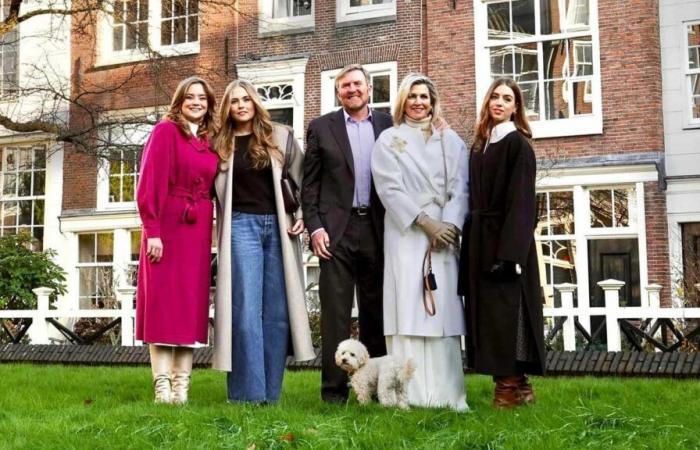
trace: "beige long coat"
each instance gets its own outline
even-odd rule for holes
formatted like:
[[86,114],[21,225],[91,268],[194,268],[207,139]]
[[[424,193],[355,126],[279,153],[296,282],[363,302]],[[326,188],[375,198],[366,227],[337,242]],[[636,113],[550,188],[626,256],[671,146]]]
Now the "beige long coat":
[[[232,346],[232,322],[231,251],[232,173],[232,157],[228,162],[222,164],[215,181],[217,217],[218,258],[216,295],[215,296],[215,328],[214,351],[212,365],[214,369],[231,372]],[[306,306],[303,274],[301,242],[298,237],[290,237],[286,230],[293,225],[295,218],[285,212],[280,185],[282,166],[272,158],[273,183],[282,251],[290,327],[295,359],[300,361],[315,358]],[[303,154],[294,140],[288,175],[300,186],[303,170]],[[288,128],[275,123],[274,134],[278,147],[285,151],[288,139],[294,139]],[[302,218],[301,207],[296,213],[296,218]]]

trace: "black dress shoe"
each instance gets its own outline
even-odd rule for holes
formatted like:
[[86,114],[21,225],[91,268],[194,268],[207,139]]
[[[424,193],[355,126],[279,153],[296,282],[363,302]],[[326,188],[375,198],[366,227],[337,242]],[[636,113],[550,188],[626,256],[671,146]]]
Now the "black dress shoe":
[[322,400],[326,403],[339,404],[343,405],[347,403],[348,399],[349,398],[338,395],[322,395]]

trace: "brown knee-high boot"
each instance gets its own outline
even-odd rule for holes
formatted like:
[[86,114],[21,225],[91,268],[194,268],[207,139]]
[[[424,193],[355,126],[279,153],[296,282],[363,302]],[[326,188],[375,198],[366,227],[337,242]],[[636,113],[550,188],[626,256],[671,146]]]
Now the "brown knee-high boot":
[[154,345],[150,343],[149,348],[155,396],[155,403],[171,403],[172,399],[171,390],[171,372],[173,364],[173,352],[171,347]]
[[173,403],[180,404],[185,404],[188,400],[188,393],[193,361],[193,349],[188,347],[175,347],[173,353],[174,357],[172,375],[172,383]]

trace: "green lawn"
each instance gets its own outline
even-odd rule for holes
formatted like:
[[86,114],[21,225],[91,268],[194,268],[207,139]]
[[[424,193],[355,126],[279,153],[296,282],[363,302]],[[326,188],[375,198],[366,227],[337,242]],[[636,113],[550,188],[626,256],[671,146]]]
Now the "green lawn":
[[360,407],[353,398],[347,406],[326,405],[319,401],[319,372],[292,372],[287,374],[281,404],[274,406],[229,405],[225,400],[225,375],[211,370],[198,370],[194,373],[190,404],[185,407],[152,404],[150,387],[150,374],[147,368],[132,368],[2,365],[0,369],[0,447],[29,449],[116,448],[170,448],[181,449],[204,448],[319,448],[332,449],[355,448],[378,449],[415,448],[436,450],[456,448],[475,449],[651,448],[655,449],[700,448],[700,385],[699,381],[573,378],[541,378],[533,380],[539,401],[536,405],[514,411],[495,411],[490,408],[492,384],[488,377],[467,376],[468,401],[473,411],[464,414],[432,409],[390,410],[374,405]]

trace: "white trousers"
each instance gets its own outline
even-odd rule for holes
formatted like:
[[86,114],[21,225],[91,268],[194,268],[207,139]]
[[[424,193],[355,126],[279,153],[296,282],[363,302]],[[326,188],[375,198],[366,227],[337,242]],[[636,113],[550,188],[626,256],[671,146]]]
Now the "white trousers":
[[466,400],[464,377],[459,336],[443,337],[430,337],[393,335],[386,336],[387,350],[388,354],[403,359],[412,358],[416,368],[408,387],[408,401],[410,405],[424,407],[449,407],[458,411],[465,411],[469,409]]

